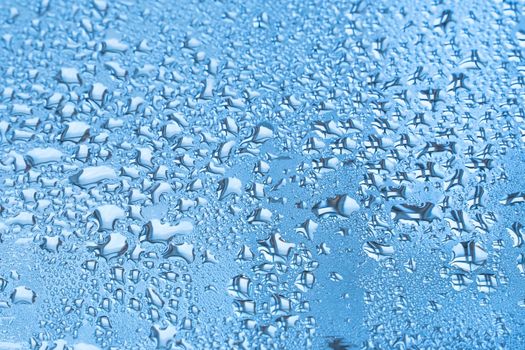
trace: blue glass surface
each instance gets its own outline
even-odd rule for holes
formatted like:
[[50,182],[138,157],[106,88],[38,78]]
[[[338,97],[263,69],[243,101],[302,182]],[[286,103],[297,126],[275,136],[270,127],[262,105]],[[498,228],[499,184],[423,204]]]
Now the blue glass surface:
[[523,1],[371,1],[327,1],[305,0],[254,1],[2,0],[0,10],[0,349],[66,350],[131,349],[525,349],[525,106],[525,22]]

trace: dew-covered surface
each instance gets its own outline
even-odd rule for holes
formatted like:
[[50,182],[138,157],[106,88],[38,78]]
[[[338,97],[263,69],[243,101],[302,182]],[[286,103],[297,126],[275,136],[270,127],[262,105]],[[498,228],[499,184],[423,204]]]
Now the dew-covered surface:
[[0,11],[0,349],[522,349],[525,343],[525,61],[524,1],[210,1],[116,1],[3,0]]

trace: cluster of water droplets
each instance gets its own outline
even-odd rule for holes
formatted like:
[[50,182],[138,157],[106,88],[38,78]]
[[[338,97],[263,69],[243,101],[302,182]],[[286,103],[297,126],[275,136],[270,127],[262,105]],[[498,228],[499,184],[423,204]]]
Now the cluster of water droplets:
[[26,0],[0,3],[0,346],[16,349],[351,349],[518,348],[525,340],[525,248],[525,155],[524,62],[525,34],[524,3],[503,1],[485,2],[400,1],[338,1],[226,2],[216,1],[168,2]]

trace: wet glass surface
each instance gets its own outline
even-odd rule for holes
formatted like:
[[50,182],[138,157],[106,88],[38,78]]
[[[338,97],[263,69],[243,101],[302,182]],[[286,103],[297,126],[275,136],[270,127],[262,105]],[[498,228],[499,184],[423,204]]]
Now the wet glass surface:
[[525,341],[525,60],[524,1],[245,1],[3,0],[0,9],[0,349],[79,350],[108,349],[522,349]]

